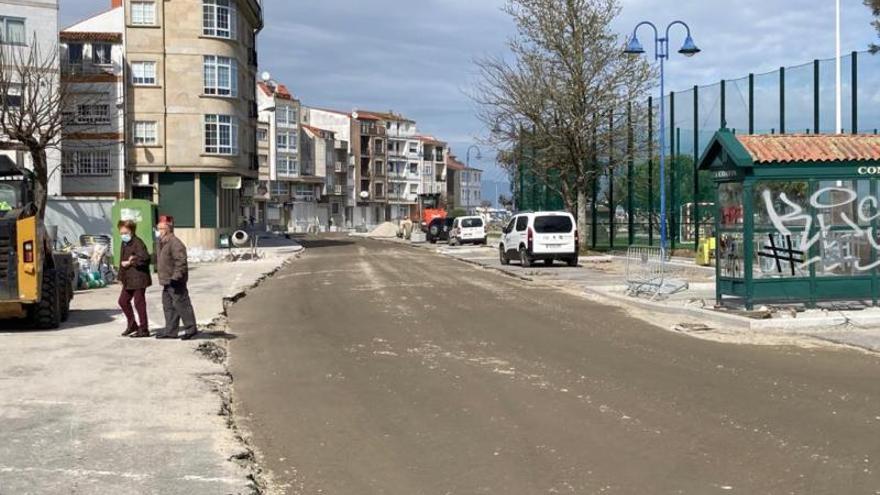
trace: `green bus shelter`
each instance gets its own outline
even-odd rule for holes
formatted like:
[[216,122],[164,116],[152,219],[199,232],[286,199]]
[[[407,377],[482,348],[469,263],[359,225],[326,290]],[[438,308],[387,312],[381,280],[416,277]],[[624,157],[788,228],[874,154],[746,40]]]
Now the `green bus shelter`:
[[801,303],[810,308],[823,301],[862,301],[877,305],[880,294],[880,135],[737,135],[723,128],[715,134],[699,162],[699,168],[710,172],[716,184],[716,297],[718,304],[738,304],[750,309],[757,303]]

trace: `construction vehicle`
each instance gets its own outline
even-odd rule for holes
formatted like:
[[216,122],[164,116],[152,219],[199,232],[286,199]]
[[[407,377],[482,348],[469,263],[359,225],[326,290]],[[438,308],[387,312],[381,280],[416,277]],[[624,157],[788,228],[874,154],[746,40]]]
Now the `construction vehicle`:
[[38,217],[38,210],[34,200],[35,176],[29,171],[19,169],[8,157],[0,156],[0,320],[18,319],[29,326],[42,329],[54,329],[68,318],[70,305],[73,295],[74,270],[72,257],[68,254],[53,251],[53,243],[48,234],[43,220]]
[[429,228],[432,222],[436,219],[444,219],[448,216],[446,210],[442,204],[442,196],[438,193],[433,194],[423,194],[419,195],[420,221],[420,227],[423,232],[429,233]]

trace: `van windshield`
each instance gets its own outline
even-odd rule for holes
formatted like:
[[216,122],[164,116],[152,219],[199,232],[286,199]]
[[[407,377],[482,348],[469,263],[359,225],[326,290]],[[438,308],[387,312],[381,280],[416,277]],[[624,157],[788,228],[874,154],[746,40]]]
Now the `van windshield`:
[[573,225],[570,217],[563,215],[559,215],[557,216],[539,216],[535,218],[534,223],[535,231],[538,233],[569,233],[573,230]]
[[475,228],[482,227],[483,223],[482,219],[478,218],[467,218],[462,220],[461,225],[462,228]]

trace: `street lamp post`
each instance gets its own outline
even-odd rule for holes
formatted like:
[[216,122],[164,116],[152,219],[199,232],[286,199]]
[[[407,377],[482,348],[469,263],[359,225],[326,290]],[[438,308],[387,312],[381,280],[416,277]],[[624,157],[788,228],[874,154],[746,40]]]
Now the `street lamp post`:
[[636,25],[624,51],[628,54],[640,55],[646,52],[637,37],[637,30],[644,25],[648,25],[654,30],[655,58],[660,64],[660,123],[659,128],[660,172],[660,226],[661,248],[666,249],[667,243],[665,159],[665,106],[664,102],[665,84],[664,61],[669,59],[669,37],[670,29],[675,25],[682,25],[686,30],[686,37],[682,47],[677,51],[681,54],[690,57],[700,52],[692,39],[689,26],[682,21],[677,20],[670,23],[665,30],[665,36],[661,37],[657,28],[654,24],[648,21],[643,21]]
[[466,164],[470,169],[470,154],[472,149],[476,149],[477,152],[475,157],[478,161],[482,159],[481,152],[480,148],[475,144],[474,144],[470,146],[469,146],[466,153]]

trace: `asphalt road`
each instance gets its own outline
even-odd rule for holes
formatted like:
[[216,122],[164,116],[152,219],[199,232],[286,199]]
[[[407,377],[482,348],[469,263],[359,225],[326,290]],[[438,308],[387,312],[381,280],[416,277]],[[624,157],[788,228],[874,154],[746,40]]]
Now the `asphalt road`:
[[231,310],[231,328],[238,338],[232,343],[231,364],[240,419],[286,493],[357,494],[543,494],[548,493],[689,494],[880,494],[880,358],[848,350],[739,346],[709,342],[667,332],[581,298],[405,246],[339,237],[307,241],[304,257],[254,291]]

